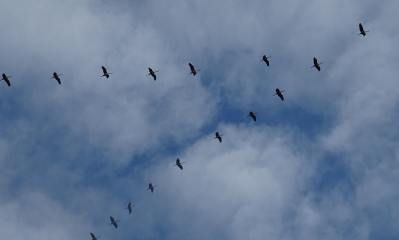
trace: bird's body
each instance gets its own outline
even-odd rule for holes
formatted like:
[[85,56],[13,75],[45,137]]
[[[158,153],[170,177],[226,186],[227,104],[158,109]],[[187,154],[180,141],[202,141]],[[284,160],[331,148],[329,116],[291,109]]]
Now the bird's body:
[[155,73],[159,71],[154,71],[153,69],[149,67],[148,70],[149,71],[148,75],[152,76],[154,81],[158,78],[157,77]]
[[101,68],[102,68],[103,75],[102,76],[107,78],[108,79],[109,78],[111,73],[108,73],[107,69],[106,68],[106,67],[102,66]]
[[91,240],[97,240],[97,237],[93,234],[95,233],[90,232]]
[[61,84],[61,80],[58,73],[57,72],[53,72],[53,74],[52,78],[56,80],[57,81],[60,86]]
[[150,190],[153,194],[154,190],[154,185],[151,183],[149,183],[147,191],[148,190]]
[[[132,212],[132,204],[133,203],[129,202],[127,208],[127,209],[130,215]],[[134,205],[133,204],[133,206],[134,206]]]
[[9,78],[11,78],[4,73],[2,73],[2,79],[1,80],[5,81],[8,86],[10,87],[11,85]]
[[183,167],[181,162],[179,158],[177,158],[176,161],[176,166],[180,168],[179,169],[183,170]]
[[112,225],[116,228],[118,228],[118,225],[116,220],[111,216],[110,217],[111,225]]
[[215,138],[218,139],[219,142],[222,143],[222,138],[220,133],[218,132],[215,133]]
[[359,29],[360,33],[358,33],[364,37],[365,35],[366,37],[366,33],[369,31],[364,30],[364,28],[362,24],[360,22],[359,25]]
[[188,63],[188,64],[190,68],[191,74],[194,76],[197,74],[199,70],[196,70],[193,64],[192,63]]
[[268,67],[270,64],[269,59],[270,58],[265,55],[264,54],[262,58],[263,62],[265,62],[265,63]]
[[313,65],[314,63],[313,67],[314,67],[319,71],[321,71],[320,63],[318,61],[316,57],[314,57],[313,60]]
[[280,101],[284,101],[284,97],[282,93],[284,91],[282,91],[278,88],[276,88],[275,91],[275,95],[276,95],[282,100]]
[[252,118],[255,123],[257,118],[256,117],[256,113],[251,111],[252,112],[249,112],[248,116]]

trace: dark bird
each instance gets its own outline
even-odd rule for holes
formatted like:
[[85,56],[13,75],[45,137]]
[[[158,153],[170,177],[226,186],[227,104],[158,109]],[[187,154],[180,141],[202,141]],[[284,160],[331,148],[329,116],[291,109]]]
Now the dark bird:
[[359,29],[360,33],[359,34],[363,36],[366,36],[366,33],[370,31],[368,31],[364,30],[363,26],[360,22],[359,24]]
[[276,95],[282,100],[280,101],[284,101],[284,97],[282,93],[283,91],[284,93],[284,91],[277,88],[276,87],[275,94]]
[[248,115],[248,116],[252,118],[255,123],[256,121],[256,112],[254,112],[250,111]]
[[127,206],[127,209],[130,215],[132,212],[132,207],[133,207],[135,206],[131,204],[133,203],[129,202]]
[[180,168],[182,171],[183,169],[183,167],[181,162],[179,158],[177,158],[176,161],[176,166]]
[[6,75],[4,72],[2,75],[2,79],[0,80],[4,80],[9,87],[11,86],[10,80],[8,80],[12,77]]
[[112,225],[116,228],[118,228],[118,225],[116,220],[111,216],[110,217],[111,225]]
[[200,70],[198,70],[200,69],[196,70],[193,64],[192,63],[188,63],[188,64],[190,68],[191,73],[194,77]]
[[101,67],[102,69],[103,74],[102,77],[106,77],[108,79],[109,78],[111,73],[108,73],[107,69],[105,69],[107,68],[103,66]]
[[149,183],[147,190],[150,190],[153,194],[155,186],[151,183]]
[[90,232],[91,240],[97,240],[97,237],[93,234],[95,233]]
[[222,135],[218,132],[215,133],[215,138],[218,139],[219,142],[222,143],[222,136],[221,138]]
[[155,73],[159,71],[157,70],[154,71],[152,68],[149,67],[148,70],[149,71],[148,75],[152,76],[154,80],[154,82],[157,78],[156,74]]
[[264,54],[262,58],[263,62],[265,62],[268,67],[270,64],[269,60],[270,56],[268,57],[265,55]]
[[314,63],[313,67],[315,67],[319,72],[321,70],[320,65],[323,63],[319,63],[316,57],[314,57],[313,60],[313,65]]
[[61,84],[61,80],[58,73],[57,72],[53,72],[52,78],[56,80],[57,81],[60,86]]

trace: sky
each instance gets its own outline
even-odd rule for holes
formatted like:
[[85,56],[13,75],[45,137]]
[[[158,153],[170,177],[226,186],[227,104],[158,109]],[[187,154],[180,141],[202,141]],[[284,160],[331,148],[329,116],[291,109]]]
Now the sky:
[[[398,18],[399,0],[345,0],[173,0],[167,1],[143,0],[2,0],[0,4],[0,72],[11,76],[11,87],[0,81],[0,196],[0,239],[16,240],[91,239],[89,233],[94,233],[98,239],[143,240],[173,239],[326,240],[398,239],[399,163],[399,82]],[[320,72],[311,67],[313,56],[323,63]],[[276,88],[284,90],[285,102],[280,101],[274,94]],[[156,82],[147,74],[148,67],[158,70]],[[101,66],[106,66],[111,74],[109,79],[101,77]],[[197,76],[190,75],[189,61],[200,70]],[[365,37],[359,36],[359,22],[369,31]],[[264,54],[271,56],[269,68],[260,60]],[[110,226],[109,215],[118,220],[118,230]],[[53,71],[61,74],[61,85],[51,78]],[[250,110],[257,113],[257,123],[247,117]],[[174,165],[176,158],[180,158],[184,167],[182,171]],[[222,134],[223,142],[219,143],[214,137],[216,130]],[[126,208],[129,201],[135,205],[130,216]],[[156,186],[153,194],[146,189],[149,182]]]

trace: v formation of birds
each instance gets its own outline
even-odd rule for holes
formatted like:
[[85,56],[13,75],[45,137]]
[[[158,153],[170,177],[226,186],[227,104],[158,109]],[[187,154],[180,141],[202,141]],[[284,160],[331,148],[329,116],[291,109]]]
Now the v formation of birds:
[[[315,56],[313,59],[313,64],[312,68],[316,68],[318,72],[321,71],[321,63]],[[157,79],[157,74],[158,70],[155,70],[150,67],[148,69],[148,76],[151,76],[155,82]],[[11,76],[7,75],[6,73],[2,73],[2,79],[6,83],[8,87],[11,87]],[[195,68],[195,66],[191,63],[187,63],[190,69],[190,73],[194,76],[196,76],[200,70]],[[279,97],[282,102],[285,99],[283,94],[284,90],[280,90],[279,88],[275,88],[275,96]],[[102,73],[101,77],[110,78],[111,72],[109,72],[105,66],[101,66]],[[51,78],[57,81],[58,84],[61,85],[61,78],[59,77],[63,75],[58,73],[54,71]],[[365,37],[368,31],[364,29],[363,25],[360,22],[358,26],[359,30],[359,34]],[[263,55],[262,60],[267,67],[270,67],[270,62],[271,56]],[[110,223],[114,228],[118,228],[118,222],[113,216],[109,216]],[[177,157],[175,165],[181,170],[183,170],[183,162]],[[255,123],[257,120],[256,112],[250,111],[248,115]],[[215,134],[215,139],[220,143],[222,143],[222,134],[217,131]],[[149,182],[147,190],[153,193],[155,190],[155,185]],[[131,215],[134,205],[130,201],[126,208]],[[91,240],[98,240],[94,233],[90,232]]]

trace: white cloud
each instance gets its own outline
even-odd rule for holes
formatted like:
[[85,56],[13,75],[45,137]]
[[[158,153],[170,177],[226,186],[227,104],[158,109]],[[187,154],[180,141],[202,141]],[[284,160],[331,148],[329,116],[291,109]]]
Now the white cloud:
[[[0,174],[2,225],[1,237],[12,239],[63,239],[87,237],[92,228],[105,238],[172,239],[265,239],[369,239],[397,237],[398,214],[395,205],[399,197],[394,184],[397,180],[397,111],[398,96],[396,84],[398,52],[395,47],[399,37],[395,26],[397,2],[391,1],[287,1],[177,1],[170,2],[148,1],[33,1],[1,1],[0,29],[1,70],[12,75],[12,88],[0,87],[0,109],[3,113],[0,146]],[[345,173],[330,176],[331,189],[317,189],[324,177],[319,169],[328,168],[331,161],[339,161]],[[315,135],[307,138],[309,129],[300,127],[298,112],[303,110],[316,118],[310,124],[323,126]],[[250,110],[258,111],[259,123],[233,125],[230,120],[237,111],[244,116]],[[128,217],[122,207],[130,198],[137,202],[134,215]],[[286,90],[287,102],[281,103],[272,97],[276,87]],[[121,219],[121,228],[116,231],[107,225],[109,214]],[[190,77],[187,64],[190,60],[202,70],[198,77]],[[220,145],[209,133],[216,124],[225,141]],[[370,31],[365,39],[357,35],[357,25],[361,21]],[[323,62],[321,73],[310,68],[313,55]],[[154,81],[146,75],[148,66],[159,70],[159,80]],[[264,52],[272,56],[271,67],[267,68],[259,61]],[[101,65],[107,66],[112,74],[110,79],[99,78]],[[61,72],[63,84],[59,87],[50,77],[53,71]],[[177,155],[185,162],[183,172],[172,165]],[[158,185],[154,194],[144,191],[149,180]],[[275,124],[265,124],[275,116],[286,120]]]
[[1,227],[1,234],[2,238],[13,239],[17,240],[22,239],[42,240],[51,239],[63,239],[80,238],[84,235],[86,235],[87,227],[77,213],[72,214],[64,210],[62,206],[40,193],[28,193],[16,200],[17,201],[2,202],[1,206],[2,216],[0,219]]
[[[199,78],[189,77],[187,62],[181,62],[175,54],[152,27],[136,23],[126,12],[116,15],[96,6],[98,2],[84,1],[77,4],[48,1],[47,4],[25,1],[25,8],[16,8],[19,4],[3,3],[3,9],[9,9],[3,17],[4,23],[7,18],[12,25],[3,24],[6,38],[2,48],[12,57],[12,61],[3,60],[13,76],[13,88],[23,89],[22,99],[33,106],[32,112],[45,114],[44,109],[49,109],[55,114],[54,121],[60,122],[71,131],[84,138],[91,144],[101,147],[118,161],[126,162],[133,153],[141,153],[164,142],[167,137],[179,142],[197,134],[199,129],[210,120],[215,107],[215,102],[199,82]],[[50,76],[53,71],[63,72],[63,86],[57,86]],[[147,67],[159,68],[158,81],[154,82],[147,75]],[[110,79],[100,78],[100,65],[105,65],[112,74]]]

